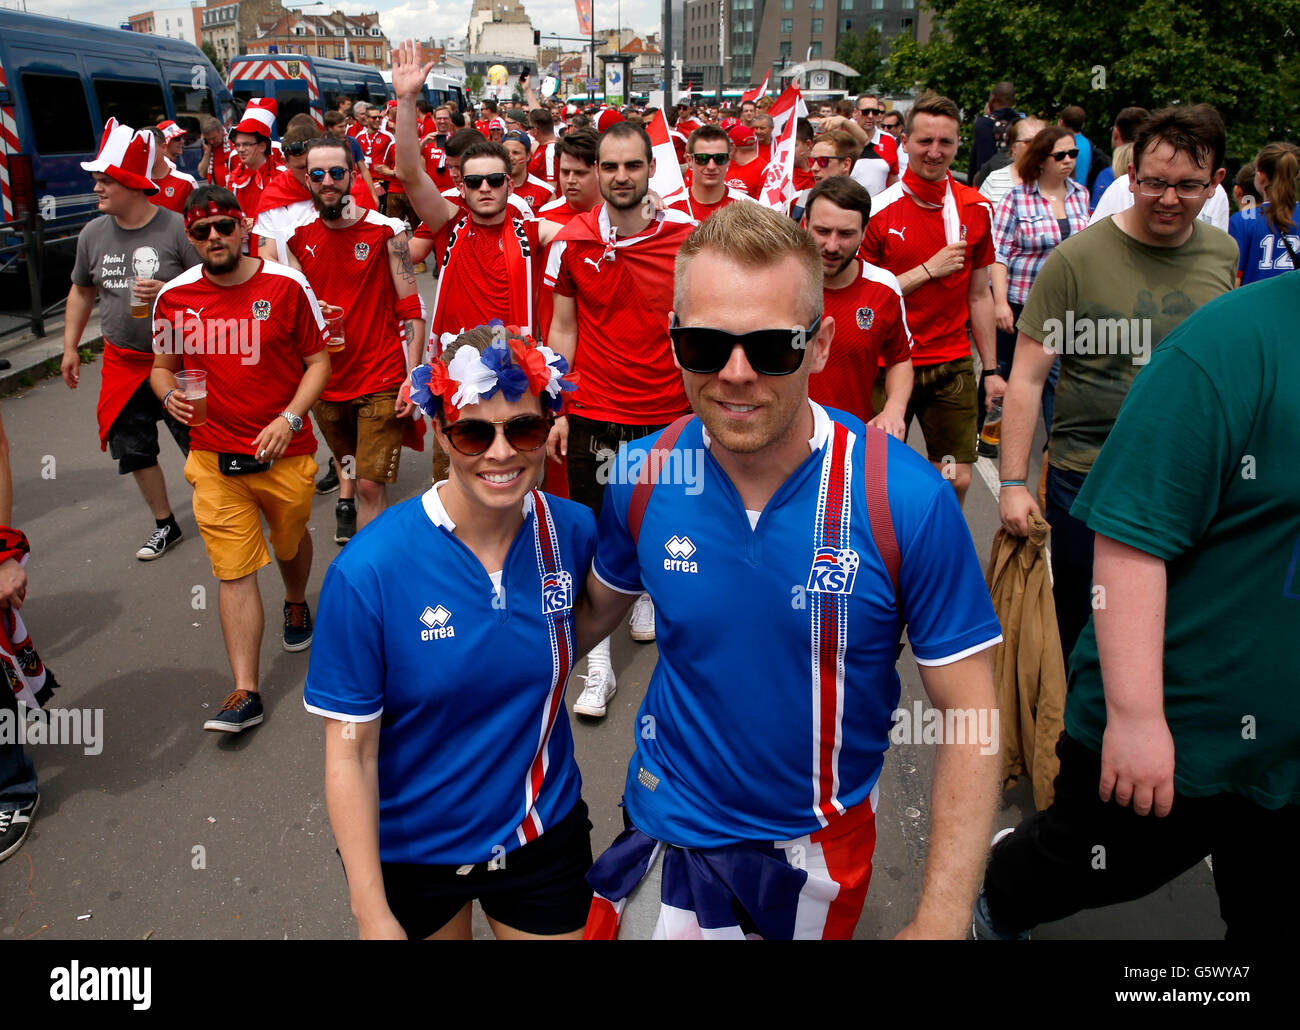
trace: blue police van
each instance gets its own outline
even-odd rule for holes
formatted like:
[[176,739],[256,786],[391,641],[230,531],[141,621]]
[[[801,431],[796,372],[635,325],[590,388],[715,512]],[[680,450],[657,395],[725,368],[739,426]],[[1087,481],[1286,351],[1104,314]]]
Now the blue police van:
[[334,109],[341,98],[383,105],[388,99],[389,89],[380,72],[372,67],[345,61],[288,53],[242,55],[231,59],[229,71],[229,88],[239,104],[244,107],[254,96],[275,98],[277,109],[276,131],[282,135],[290,119],[301,113],[307,113],[322,127],[324,112]]

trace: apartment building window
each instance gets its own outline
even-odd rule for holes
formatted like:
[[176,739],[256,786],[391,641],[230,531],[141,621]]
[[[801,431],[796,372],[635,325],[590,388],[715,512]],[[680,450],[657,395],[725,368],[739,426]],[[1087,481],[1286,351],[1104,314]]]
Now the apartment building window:
[[780,32],[785,33],[791,33],[793,29],[793,19],[780,19]]
[[812,0],[811,9],[815,11],[820,11],[824,9],[824,0]]
[[793,11],[793,0],[782,0],[781,5],[781,11]]
[[823,31],[823,18],[813,18],[811,21],[811,33],[814,35],[820,35]]
[[811,44],[811,57],[815,59],[822,57],[822,44],[819,40]]
[[791,42],[787,40],[785,41],[780,41],[778,48],[778,56],[781,58],[789,58],[791,55]]

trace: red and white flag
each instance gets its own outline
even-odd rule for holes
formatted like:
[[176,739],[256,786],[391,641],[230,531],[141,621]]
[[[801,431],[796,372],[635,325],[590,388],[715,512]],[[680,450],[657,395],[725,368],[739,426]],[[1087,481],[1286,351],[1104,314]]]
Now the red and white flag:
[[592,28],[591,22],[592,16],[592,0],[575,0],[579,29],[584,35],[590,35]]
[[807,117],[808,111],[797,86],[792,83],[781,95],[767,113],[773,118],[773,134],[772,155],[758,199],[760,203],[786,213],[797,192],[794,185],[795,134],[798,119]]
[[756,102],[767,93],[770,74],[770,67],[761,85],[754,89],[745,91],[742,95],[742,103],[747,102]]
[[663,198],[665,205],[670,205],[686,197],[687,193],[676,150],[673,144],[664,112],[660,109],[645,127],[652,143],[652,152],[655,163],[655,171],[648,186]]

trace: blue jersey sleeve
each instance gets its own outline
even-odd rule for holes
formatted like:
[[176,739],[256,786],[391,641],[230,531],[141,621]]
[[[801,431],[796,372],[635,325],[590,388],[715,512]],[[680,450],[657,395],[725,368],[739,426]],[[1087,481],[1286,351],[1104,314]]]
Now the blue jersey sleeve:
[[315,624],[314,638],[304,695],[305,707],[315,714],[347,721],[369,721],[379,717],[383,710],[385,671],[382,618],[372,605],[378,590],[366,591],[358,589],[336,561],[328,570],[322,588]]
[[906,619],[908,639],[918,665],[946,665],[1001,641],[1001,633],[974,547],[954,491],[946,482],[938,484],[924,513],[908,534],[906,527],[898,534],[901,552],[900,591]]
[[[627,483],[617,483],[612,478],[606,489],[597,531],[598,539],[593,569],[598,578],[608,586],[622,593],[639,593],[643,590],[637,549],[626,520],[633,487]],[[620,453],[615,459],[614,469],[627,468],[629,464]],[[638,440],[638,449],[644,449],[644,445]]]

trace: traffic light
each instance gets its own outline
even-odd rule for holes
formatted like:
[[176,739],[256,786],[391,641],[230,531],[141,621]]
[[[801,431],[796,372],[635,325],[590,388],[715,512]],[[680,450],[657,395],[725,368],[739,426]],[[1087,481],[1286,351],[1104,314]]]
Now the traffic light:
[[535,47],[540,46],[541,39],[541,35],[540,30],[534,30],[533,35],[533,42]]

